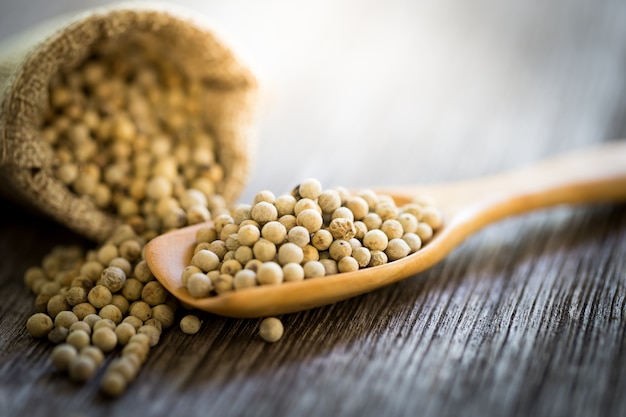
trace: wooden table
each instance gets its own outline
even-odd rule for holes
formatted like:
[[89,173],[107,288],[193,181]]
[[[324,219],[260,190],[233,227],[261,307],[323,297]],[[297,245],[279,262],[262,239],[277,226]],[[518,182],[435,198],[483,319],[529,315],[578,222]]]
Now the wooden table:
[[[0,416],[258,416],[626,416],[626,208],[624,204],[555,208],[504,220],[472,236],[437,266],[397,284],[333,305],[281,317],[285,326],[285,338],[272,345],[257,336],[258,320],[238,320],[205,314],[201,333],[190,337],[174,327],[166,332],[123,397],[111,401],[99,396],[97,378],[83,387],[54,372],[49,360],[52,344],[32,339],[24,326],[35,301],[21,280],[26,267],[37,265],[55,244],[89,243],[58,225],[4,202],[0,228]],[[257,119],[257,152],[253,173],[240,201],[248,202],[259,189],[285,193],[302,178],[315,176],[326,186],[358,187],[440,182],[490,174],[519,167],[562,152],[626,136],[626,4],[622,1],[500,1],[492,0],[304,2],[300,5],[280,0],[269,2],[235,1],[184,3],[211,18],[255,69],[263,90]],[[31,24],[80,7],[80,1],[37,2],[0,5],[0,37],[5,37]]]

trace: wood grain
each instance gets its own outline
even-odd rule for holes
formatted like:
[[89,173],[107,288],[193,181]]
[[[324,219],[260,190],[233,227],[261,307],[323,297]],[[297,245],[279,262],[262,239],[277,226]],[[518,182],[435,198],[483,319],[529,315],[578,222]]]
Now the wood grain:
[[[285,326],[285,338],[271,345],[257,337],[258,321],[230,319],[205,314],[201,333],[189,337],[177,329],[168,329],[125,395],[113,401],[100,397],[97,377],[83,387],[54,372],[48,360],[52,345],[31,339],[24,326],[35,301],[22,282],[23,273],[58,244],[90,244],[59,226],[2,201],[4,215],[0,220],[0,412],[0,416],[184,416],[504,416],[626,416],[626,229],[626,204],[555,208],[504,220],[471,237],[433,269],[398,283],[337,304],[281,317]],[[328,186],[392,185],[439,182],[495,173],[593,143],[626,138],[626,4],[618,0],[529,2],[482,0],[333,2],[329,0],[296,5],[282,0],[262,3],[241,0],[183,3],[211,16],[256,66],[264,89],[258,117],[258,153],[251,181],[240,199],[247,202],[258,190],[288,191],[300,178],[315,176]],[[61,11],[82,7],[80,2],[66,0],[40,8],[22,3],[0,5],[0,36]]]

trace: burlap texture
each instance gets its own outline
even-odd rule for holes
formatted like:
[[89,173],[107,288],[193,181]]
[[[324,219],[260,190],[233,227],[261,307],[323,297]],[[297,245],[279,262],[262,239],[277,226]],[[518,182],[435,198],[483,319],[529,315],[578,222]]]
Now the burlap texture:
[[118,40],[121,44],[131,37],[139,35],[152,41],[153,53],[161,54],[163,60],[174,60],[187,76],[199,78],[209,87],[205,99],[206,116],[217,142],[217,158],[224,168],[225,176],[217,191],[230,203],[237,199],[247,181],[253,152],[252,125],[257,86],[255,77],[226,44],[210,29],[175,11],[125,6],[117,6],[85,13],[65,21],[52,23],[53,28],[32,32],[30,41],[23,38],[6,48],[0,58],[0,191],[5,197],[47,215],[77,232],[95,241],[101,241],[107,238],[119,220],[111,214],[100,210],[88,199],[78,197],[55,177],[51,168],[52,149],[41,137],[42,118],[49,106],[48,87],[50,79],[60,71],[78,66],[89,54],[93,47],[104,40]]

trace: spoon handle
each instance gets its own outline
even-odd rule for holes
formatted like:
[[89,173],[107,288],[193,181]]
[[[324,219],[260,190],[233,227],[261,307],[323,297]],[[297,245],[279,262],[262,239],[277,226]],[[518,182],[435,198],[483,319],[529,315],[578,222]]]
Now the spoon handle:
[[444,209],[447,221],[444,233],[454,235],[450,242],[450,248],[469,235],[487,225],[509,216],[563,204],[579,204],[626,201],[626,141],[613,141],[550,158],[530,166],[491,176],[446,184],[420,187],[414,186],[389,188],[384,191],[397,195],[403,195],[408,199],[420,195],[430,195]]

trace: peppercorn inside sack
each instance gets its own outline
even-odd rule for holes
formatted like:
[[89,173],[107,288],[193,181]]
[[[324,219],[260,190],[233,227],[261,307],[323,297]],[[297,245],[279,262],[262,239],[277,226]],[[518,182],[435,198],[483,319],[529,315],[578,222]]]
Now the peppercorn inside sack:
[[120,222],[146,218],[141,209],[145,195],[151,188],[149,175],[169,178],[174,187],[199,189],[208,195],[218,195],[228,204],[234,202],[246,184],[252,155],[251,129],[257,84],[253,74],[213,31],[181,11],[111,7],[85,13],[62,22],[49,22],[0,46],[0,195],[50,217],[92,240],[100,242],[106,239]]

